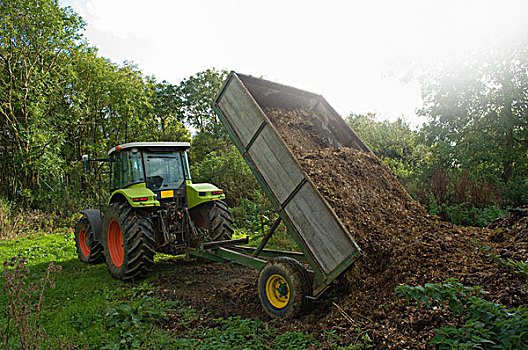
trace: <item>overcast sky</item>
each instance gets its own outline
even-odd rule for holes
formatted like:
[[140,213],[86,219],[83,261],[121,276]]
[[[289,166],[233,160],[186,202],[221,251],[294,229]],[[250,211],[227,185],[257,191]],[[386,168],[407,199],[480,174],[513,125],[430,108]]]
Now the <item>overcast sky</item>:
[[437,58],[450,59],[476,47],[492,43],[506,41],[528,29],[528,1],[476,1],[451,0],[435,1],[418,0],[410,1],[324,1],[294,0],[241,1],[115,0],[61,0],[64,5],[70,6],[86,20],[87,24],[85,35],[91,45],[98,47],[101,56],[109,58],[114,62],[133,61],[147,75],[154,75],[158,81],[166,80],[174,84],[196,73],[213,67],[253,75],[323,95],[340,114],[375,112],[382,118],[395,119],[402,116],[412,123],[420,122],[414,115],[421,102],[419,87],[415,82],[403,82],[402,78],[412,66],[432,64]]

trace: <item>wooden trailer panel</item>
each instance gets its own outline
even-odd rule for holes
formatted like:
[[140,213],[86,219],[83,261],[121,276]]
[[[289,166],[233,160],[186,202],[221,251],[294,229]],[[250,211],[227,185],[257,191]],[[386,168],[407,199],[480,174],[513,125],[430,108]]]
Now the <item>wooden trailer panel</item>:
[[[259,79],[236,74],[232,72],[219,93],[215,103],[215,109],[241,153],[285,220],[287,225],[291,229],[316,274],[319,285],[315,286],[315,295],[320,292],[361,254],[359,248],[330,207],[315,187],[283,140],[274,128],[262,109],[277,103],[279,107],[288,106],[297,106],[311,109],[320,125],[336,145],[342,145],[339,139],[350,141],[356,135],[345,132],[345,136],[341,135],[337,138],[335,132],[341,125],[337,126],[333,110],[328,110],[328,104],[321,96],[295,89],[286,91],[274,88],[276,84],[265,81],[259,88]],[[323,114],[322,118],[316,114]]]

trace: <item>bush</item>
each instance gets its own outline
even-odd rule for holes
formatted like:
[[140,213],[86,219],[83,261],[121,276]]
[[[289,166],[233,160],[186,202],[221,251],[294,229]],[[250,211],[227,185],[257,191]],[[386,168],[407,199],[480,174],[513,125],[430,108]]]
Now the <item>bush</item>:
[[50,233],[59,226],[60,220],[58,216],[52,213],[44,213],[39,210],[33,209],[24,209],[4,199],[0,199],[0,240],[5,240],[23,236],[28,234],[37,230],[41,232]]
[[468,203],[464,203],[451,205],[443,204],[438,206],[435,202],[431,202],[428,208],[431,214],[438,215],[443,219],[457,225],[468,226],[484,227],[488,226],[490,222],[499,217],[504,217],[508,215],[508,211],[496,205],[492,205],[484,208],[478,208]]

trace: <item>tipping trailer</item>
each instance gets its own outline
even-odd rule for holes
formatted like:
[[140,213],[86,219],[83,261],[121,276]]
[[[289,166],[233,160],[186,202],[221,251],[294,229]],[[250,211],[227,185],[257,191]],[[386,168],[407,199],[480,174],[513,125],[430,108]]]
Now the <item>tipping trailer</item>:
[[[361,254],[360,249],[327,202],[314,185],[264,112],[265,108],[300,109],[307,110],[316,128],[333,146],[354,148],[366,152],[370,150],[322,96],[250,76],[231,72],[216,97],[214,109],[240,152],[270,199],[279,216],[256,249],[237,247],[194,250],[192,254],[220,261],[235,261],[261,270],[258,285],[260,300],[266,312],[273,317],[290,317],[300,313],[306,302],[306,298],[318,298],[339,275],[345,271]],[[267,250],[263,248],[282,219],[302,252],[296,253]],[[296,260],[305,260],[312,270],[308,271]],[[260,259],[267,256],[272,260]]]

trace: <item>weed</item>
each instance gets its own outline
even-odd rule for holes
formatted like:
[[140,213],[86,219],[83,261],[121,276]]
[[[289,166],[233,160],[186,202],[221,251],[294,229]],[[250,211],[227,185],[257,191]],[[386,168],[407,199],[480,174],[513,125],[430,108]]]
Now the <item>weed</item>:
[[370,349],[372,346],[372,341],[370,337],[366,331],[361,330],[361,328],[355,328],[354,330],[356,333],[356,339],[351,343],[345,346],[338,345],[338,342],[341,338],[336,334],[336,330],[325,331],[326,341],[330,349],[341,350],[353,350]]
[[[178,301],[168,301],[155,298],[155,288],[150,282],[156,279],[156,274],[134,286],[111,278],[105,265],[83,265],[77,258],[71,231],[58,231],[51,234],[32,233],[14,240],[2,241],[0,245],[0,262],[21,252],[31,272],[24,281],[28,284],[34,281],[38,282],[39,276],[46,273],[46,269],[51,261],[62,266],[62,272],[56,275],[56,286],[45,290],[45,299],[37,325],[46,330],[55,348],[69,348],[58,340],[67,341],[78,348],[100,349],[104,347],[108,349],[140,348],[157,349],[261,349],[275,348],[275,343],[288,349],[287,341],[291,342],[289,349],[302,349],[315,345],[310,343],[312,336],[298,332],[279,334],[275,328],[262,321],[235,317],[210,321],[210,317],[205,310],[196,310]],[[0,293],[0,323],[5,327],[8,317],[9,293]],[[16,349],[14,333],[9,331],[9,348]],[[171,272],[173,264],[166,264],[163,273]],[[162,321],[170,314],[171,323]],[[5,343],[0,337],[0,348],[4,348]],[[174,325],[171,330],[167,331],[167,325]],[[4,281],[0,279],[0,286],[5,285]]]
[[192,348],[204,350],[211,349],[247,349],[266,350],[270,348],[268,344],[274,335],[273,331],[269,329],[268,325],[259,320],[245,319],[238,317],[230,317],[226,319],[214,319],[220,325],[215,328],[204,328],[191,331],[191,335],[196,338],[192,340]]
[[356,338],[354,342],[345,347],[339,348],[337,349],[348,350],[353,350],[368,349],[372,348],[372,341],[370,337],[367,332],[359,328],[355,328],[356,336]]
[[61,266],[55,265],[51,262],[46,270],[45,276],[38,282],[27,283],[27,279],[30,271],[26,264],[26,258],[19,255],[4,262],[4,267],[3,276],[5,280],[3,287],[4,292],[8,296],[7,313],[7,318],[3,326],[0,322],[0,336],[5,348],[38,349],[53,348],[55,341],[61,348],[69,348],[70,346],[59,341],[51,339],[51,338],[39,323],[44,299],[44,291],[49,284],[50,288],[55,288],[55,273],[61,272]]

